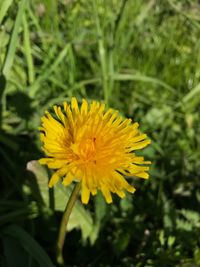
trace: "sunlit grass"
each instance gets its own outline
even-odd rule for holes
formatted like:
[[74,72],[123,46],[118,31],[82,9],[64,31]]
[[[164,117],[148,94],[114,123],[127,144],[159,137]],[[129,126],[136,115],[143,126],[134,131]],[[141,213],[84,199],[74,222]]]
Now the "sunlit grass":
[[[153,143],[142,155],[148,157],[154,163],[151,169],[151,181],[144,184],[140,183],[137,197],[128,197],[120,202],[116,201],[112,208],[106,209],[100,196],[91,204],[89,211],[77,209],[74,215],[71,229],[80,228],[85,245],[76,242],[77,238],[81,239],[78,231],[70,233],[69,240],[66,244],[66,251],[70,251],[72,243],[78,252],[75,257],[68,257],[69,265],[102,266],[146,266],[186,266],[190,263],[199,265],[199,224],[200,220],[197,208],[200,200],[199,183],[200,133],[199,120],[200,86],[199,82],[200,72],[200,47],[199,39],[200,29],[199,4],[197,0],[187,1],[171,0],[163,1],[127,0],[51,1],[16,1],[0,1],[0,122],[1,126],[0,137],[0,149],[2,185],[0,219],[1,226],[17,223],[25,233],[20,231],[30,246],[23,261],[21,259],[24,252],[22,248],[18,254],[19,265],[32,266],[42,266],[36,259],[39,251],[39,259],[44,251],[54,260],[52,253],[58,224],[59,211],[61,211],[63,194],[59,188],[55,192],[58,201],[52,197],[53,193],[44,192],[39,174],[43,171],[36,166],[30,169],[36,175],[42,198],[32,192],[27,182],[31,180],[24,168],[28,162],[41,156],[40,145],[38,138],[38,128],[41,116],[50,106],[67,101],[72,97],[92,99],[103,101],[109,106],[121,110],[121,113],[141,123],[143,131],[147,132]],[[3,239],[4,248],[8,243],[6,258],[11,258],[14,244]],[[31,250],[33,236],[43,247]],[[93,261],[89,260],[91,253],[86,241],[88,237],[93,245]],[[19,235],[14,235],[17,242],[23,243],[24,239],[19,239]],[[81,215],[85,218],[84,223],[79,225]],[[27,236],[26,232],[30,232],[30,240]],[[138,182],[134,180],[136,188]],[[8,235],[9,229],[4,233]]]

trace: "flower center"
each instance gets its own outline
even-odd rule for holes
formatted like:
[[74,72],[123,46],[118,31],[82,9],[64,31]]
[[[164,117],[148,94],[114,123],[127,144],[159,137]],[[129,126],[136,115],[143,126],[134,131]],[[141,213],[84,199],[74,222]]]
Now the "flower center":
[[76,143],[71,145],[71,148],[74,153],[81,159],[85,161],[95,160],[94,159],[94,158],[96,154],[96,138],[87,138],[85,141],[81,140],[81,142],[76,144]]

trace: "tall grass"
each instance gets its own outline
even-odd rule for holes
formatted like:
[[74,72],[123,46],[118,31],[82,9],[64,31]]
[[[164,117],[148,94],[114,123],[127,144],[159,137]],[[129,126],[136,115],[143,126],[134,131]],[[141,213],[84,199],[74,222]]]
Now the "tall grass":
[[[86,210],[77,206],[70,229],[81,229],[82,243],[79,230],[70,232],[66,244],[66,266],[117,266],[178,266],[187,267],[200,265],[199,235],[200,231],[200,219],[198,208],[200,197],[199,185],[200,165],[200,128],[199,124],[200,88],[200,43],[199,39],[200,29],[199,2],[195,0],[189,1],[168,0],[164,1],[146,0],[80,0],[10,1],[0,1],[0,120],[1,124],[0,135],[1,180],[0,219],[2,242],[4,253],[0,255],[3,266],[33,266],[50,266],[54,260],[53,252],[63,197],[70,192],[55,191],[56,198],[47,198],[48,193],[41,181],[45,171],[29,161],[39,158],[41,154],[38,132],[41,114],[55,103],[60,104],[74,95],[78,98],[97,99],[103,101],[109,106],[120,109],[123,114],[140,122],[142,129],[147,132],[152,140],[152,146],[143,153],[154,163],[151,169],[151,179],[143,184],[136,180],[132,181],[139,188],[133,198],[129,196],[123,201],[115,200],[114,206],[106,206],[99,194]],[[34,190],[30,184],[31,174],[25,170],[28,162],[28,169],[34,173],[38,184]],[[44,262],[38,261],[45,253]],[[13,254],[17,258],[12,262]]]

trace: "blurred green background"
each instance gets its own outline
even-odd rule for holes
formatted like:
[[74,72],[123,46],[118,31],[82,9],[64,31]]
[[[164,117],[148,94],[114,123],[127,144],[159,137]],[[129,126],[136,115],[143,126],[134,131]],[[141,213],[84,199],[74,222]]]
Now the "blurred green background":
[[38,129],[44,111],[75,96],[80,100],[84,98],[105,101],[107,105],[120,110],[123,115],[139,122],[142,131],[147,133],[153,144],[140,153],[153,162],[150,173],[151,178],[147,181],[135,179],[131,182],[138,188],[134,195],[128,194],[124,200],[114,197],[114,204],[108,206],[100,194],[83,207],[78,201],[72,214],[64,248],[65,266],[96,267],[143,267],[196,267],[200,266],[200,125],[200,2],[195,0],[35,0],[0,0],[0,170],[1,181],[0,192],[0,267],[50,267],[57,266],[54,252],[60,219],[71,189],[59,185],[49,192],[47,186],[48,178],[51,173],[36,162],[42,155]]

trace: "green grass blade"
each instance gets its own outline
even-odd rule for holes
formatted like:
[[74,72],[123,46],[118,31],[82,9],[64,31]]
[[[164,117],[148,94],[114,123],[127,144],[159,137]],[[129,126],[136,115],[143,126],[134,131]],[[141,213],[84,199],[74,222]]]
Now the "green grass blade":
[[24,230],[20,227],[16,225],[11,225],[9,226],[4,228],[1,232],[3,235],[10,236],[16,239],[21,245],[35,260],[41,267],[54,267],[56,266],[52,263],[50,258],[49,257],[40,245],[33,239],[31,235],[30,235]]
[[113,75],[113,79],[119,81],[129,81],[133,80],[136,81],[140,81],[150,83],[156,84],[161,86],[170,91],[171,93],[176,94],[176,92],[174,88],[162,81],[158,79],[151,77],[136,73],[137,74],[124,74],[116,73]]
[[34,205],[30,205],[27,207],[21,208],[17,210],[8,212],[7,210],[6,214],[2,214],[0,217],[0,224],[1,226],[8,223],[12,223],[14,220],[15,222],[19,221],[19,222],[28,218],[32,219],[37,217],[38,215],[38,213],[36,205],[32,204]]
[[12,33],[10,40],[10,41],[5,59],[3,66],[2,71],[6,77],[8,75],[11,68],[12,67],[15,55],[16,48],[18,43],[18,36],[19,28],[20,28],[23,15],[26,5],[27,1],[26,0],[22,0],[19,4],[18,6],[18,10]]
[[14,0],[5,0],[7,1],[2,1],[0,5],[0,24],[1,24],[6,14],[6,13],[13,1]]
[[98,45],[99,55],[101,67],[102,78],[103,88],[105,102],[108,106],[109,104],[109,96],[108,77],[108,70],[107,57],[107,53],[104,42],[104,37],[103,30],[101,26],[98,11],[98,5],[96,0],[93,3],[94,16],[96,27],[96,34],[98,38]]
[[29,93],[30,97],[34,97],[38,90],[39,90],[41,83],[47,79],[49,79],[48,78],[54,70],[56,70],[59,64],[61,63],[68,52],[70,47],[70,44],[66,44],[62,51],[59,54],[54,62],[47,68],[46,67],[46,71],[38,77],[32,85],[32,86],[29,87]]
[[188,94],[184,96],[183,101],[183,103],[187,103],[194,99],[196,97],[200,98],[200,82],[198,85],[191,90]]
[[27,61],[28,71],[28,76],[29,84],[32,84],[34,80],[34,68],[32,55],[30,39],[30,36],[28,24],[26,14],[24,14],[23,19],[24,38],[24,43],[25,53]]

